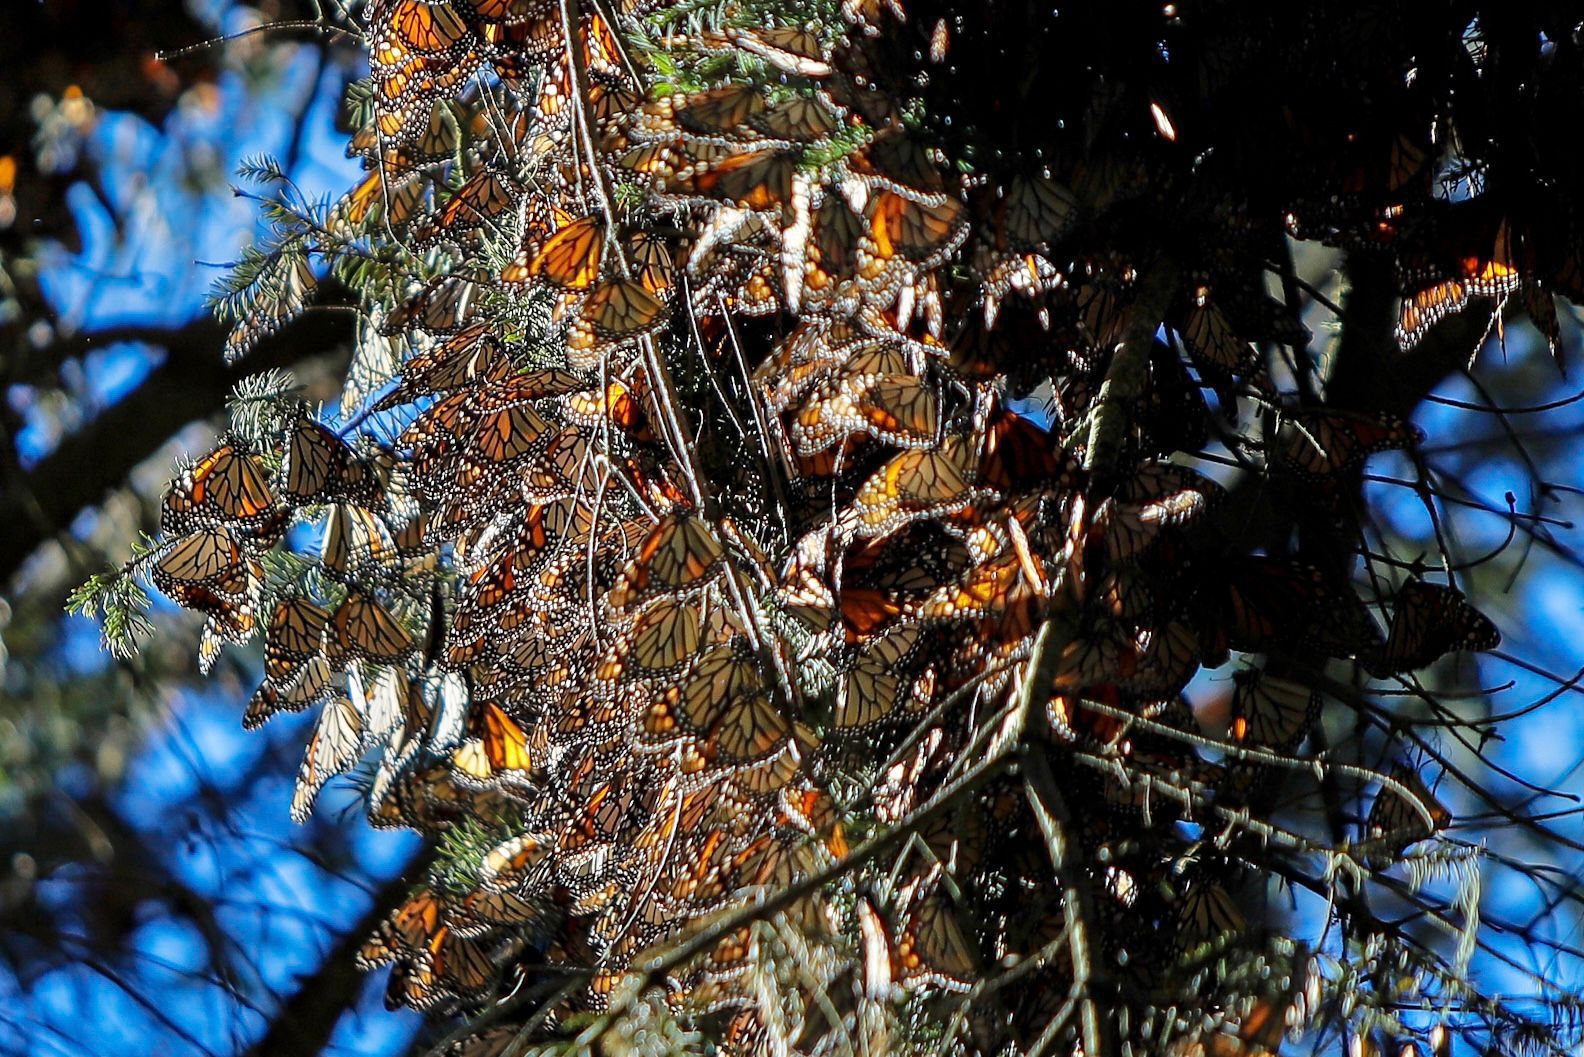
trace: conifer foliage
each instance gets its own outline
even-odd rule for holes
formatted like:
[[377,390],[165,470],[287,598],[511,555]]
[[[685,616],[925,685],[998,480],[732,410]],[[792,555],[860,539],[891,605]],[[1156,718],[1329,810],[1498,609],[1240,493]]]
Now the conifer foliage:
[[[1397,284],[1397,336],[1366,355],[1404,358],[1471,301],[1523,311],[1560,350],[1556,298],[1584,301],[1570,134],[1584,117],[1579,26],[1522,3],[1031,3],[888,0],[371,0],[364,16],[372,77],[351,94],[366,179],[333,204],[304,203],[265,165],[276,238],[250,253],[225,296],[235,355],[309,305],[326,268],[359,296],[364,325],[337,414],[299,405],[278,377],[238,403],[231,435],[174,481],[145,571],[159,591],[206,616],[203,652],[261,639],[264,675],[244,722],[315,708],[293,814],[343,771],[363,777],[372,824],[416,828],[439,844],[433,867],[362,952],[368,966],[391,965],[390,1001],[454,1017],[449,1045],[472,1057],[566,1045],[725,1053],[1266,1053],[1313,1024],[1437,1046],[1515,1031],[1541,1049],[1568,1044],[1568,1014],[1535,1016],[1468,987],[1466,952],[1371,912],[1372,885],[1442,921],[1459,909],[1402,878],[1400,860],[1434,854],[1451,817],[1401,728],[1377,730],[1379,766],[1334,762],[1319,739],[1322,714],[1369,708],[1368,678],[1403,681],[1447,654],[1496,649],[1498,631],[1445,568],[1376,562],[1358,528],[1358,484],[1368,455],[1398,449],[1424,467],[1417,430],[1334,375],[1307,328],[1318,300],[1293,268],[1294,240],[1333,248]],[[1349,942],[1322,953],[1290,938],[1285,891],[1320,892]],[[1237,672],[1225,716],[1191,708],[1182,691],[1204,667]],[[1275,531],[1243,535],[1251,494]]]

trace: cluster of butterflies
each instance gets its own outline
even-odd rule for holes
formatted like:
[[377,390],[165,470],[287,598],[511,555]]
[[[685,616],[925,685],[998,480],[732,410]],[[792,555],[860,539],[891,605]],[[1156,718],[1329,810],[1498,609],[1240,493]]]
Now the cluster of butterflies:
[[[1453,587],[1414,577],[1399,587],[1384,634],[1346,576],[1279,556],[1217,554],[1207,543],[1224,487],[1171,456],[1200,449],[1241,397],[1280,405],[1260,347],[1306,340],[1304,329],[1246,266],[1271,231],[1254,224],[1205,239],[1169,300],[1151,305],[1138,259],[1116,252],[1077,258],[1073,242],[1149,192],[1137,166],[948,158],[923,132],[882,61],[924,32],[912,59],[948,71],[950,26],[910,24],[890,0],[847,0],[835,21],[773,26],[749,15],[685,33],[664,5],[544,0],[372,0],[369,122],[352,140],[371,173],[331,210],[336,224],[411,252],[412,280],[371,306],[374,336],[406,351],[359,419],[394,424],[386,441],[339,433],[300,409],[263,445],[228,438],[172,484],[151,577],[164,594],[206,615],[204,652],[262,637],[265,675],[244,722],[318,706],[292,812],[301,818],[330,777],[360,767],[374,823],[466,837],[467,861],[440,863],[363,948],[364,965],[392,965],[390,1000],[435,1012],[479,1008],[561,973],[569,1009],[605,1009],[640,955],[843,861],[858,834],[906,823],[986,758],[988,737],[1023,700],[1036,666],[1049,675],[1038,751],[1062,755],[1062,789],[1101,931],[1095,949],[1124,994],[1165,994],[1195,964],[1264,927],[1243,898],[1259,868],[1243,853],[1187,840],[1173,824],[1266,809],[1320,714],[1321,696],[1301,681],[1247,667],[1220,716],[1193,713],[1182,692],[1199,670],[1240,654],[1278,654],[1315,667],[1347,657],[1383,678],[1500,642],[1495,627]],[[778,911],[811,937],[810,973],[836,1005],[779,1012],[781,1036],[827,1048],[864,1000],[961,995],[1001,965],[1037,966],[974,1007],[971,1036],[985,1052],[1037,1039],[1073,985],[1066,902],[1042,836],[1043,810],[1020,780],[983,780],[843,890],[814,886]],[[1288,406],[1246,455],[1313,494],[1345,491],[1371,453],[1416,445],[1415,429],[1395,417]],[[746,1055],[769,1046],[753,988],[774,937],[748,922],[658,982],[676,1010],[726,1023],[722,1047]],[[1451,820],[1412,768],[1397,771],[1377,794],[1360,838],[1388,859]],[[1113,348],[1139,334],[1153,337],[1126,414],[1120,467],[1098,467],[1096,419],[1113,388]],[[1506,225],[1483,263],[1420,264],[1413,279],[1461,284],[1460,297],[1505,295],[1518,241]],[[1403,337],[1414,341],[1449,294],[1405,300]],[[516,1030],[498,1025],[465,1046],[472,1057],[504,1052]],[[319,533],[294,564],[278,561],[293,524]],[[1055,623],[1063,629],[1047,659],[1034,644]],[[1050,408],[1015,397],[1049,382]]]

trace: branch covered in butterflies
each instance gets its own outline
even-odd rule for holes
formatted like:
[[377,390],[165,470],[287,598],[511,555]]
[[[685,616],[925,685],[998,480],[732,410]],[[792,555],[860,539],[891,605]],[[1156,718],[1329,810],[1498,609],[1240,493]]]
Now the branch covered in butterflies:
[[747,925],[768,919],[911,838],[920,828],[957,805],[965,797],[1018,762],[1018,755],[1011,742],[1004,742],[997,751],[942,788],[900,822],[881,831],[834,862],[737,910],[704,925],[695,933],[656,956],[633,965],[633,973],[621,996],[577,1035],[577,1046],[592,1046],[604,1035],[613,1021],[633,1006],[645,990],[668,974],[712,948],[720,940]]
[[[353,142],[377,172],[331,212],[355,237],[380,203],[376,250],[400,249],[363,293],[384,340],[360,349],[354,399],[401,377],[366,417],[416,404],[393,446],[333,431],[298,408],[280,436],[232,437],[185,473],[164,503],[155,585],[208,617],[206,649],[264,635],[267,672],[247,716],[320,705],[293,810],[375,747],[371,819],[448,836],[448,858],[359,952],[368,964],[395,963],[388,1000],[445,1012],[547,993],[543,964],[566,964],[580,1047],[662,1003],[680,1018],[752,1000],[719,1040],[730,1056],[801,1048],[804,1012],[830,1022],[814,1048],[848,1045],[846,1016],[807,953],[823,939],[771,935],[799,914],[863,935],[865,994],[983,994],[990,959],[1035,958],[1027,995],[973,1046],[1036,1055],[1068,1042],[1094,1057],[1224,1029],[1258,1033],[1238,970],[1194,965],[1204,951],[1265,951],[1279,922],[1250,922],[1234,893],[1272,880],[1267,859],[1321,855],[1350,907],[1364,879],[1452,821],[1412,764],[1390,757],[1416,739],[1364,725],[1342,755],[1316,732],[1324,703],[1297,663],[1349,662],[1382,679],[1500,644],[1495,623],[1356,516],[1368,456],[1416,448],[1418,431],[1378,405],[1402,398],[1389,345],[1434,350],[1437,320],[1479,298],[1513,291],[1519,266],[1571,289],[1567,259],[1511,250],[1531,218],[1457,210],[1469,226],[1445,252],[1417,226],[1447,219],[1416,131],[1367,138],[1356,163],[1303,147],[1329,138],[1295,104],[1260,127],[1310,160],[1259,189],[1215,142],[1220,94],[1195,72],[1174,99],[1053,81],[1068,31],[987,8],[972,19],[907,19],[895,0],[859,0],[785,24],[772,12],[632,11],[574,0],[379,0],[371,6],[370,126]],[[1270,252],[1296,234],[1355,253],[1333,368],[1284,394],[1270,347],[1307,350],[1295,266],[1284,272],[1287,305],[1265,293]],[[1195,674],[1236,654],[1270,660],[1236,675],[1224,731],[1183,698]],[[1321,840],[1281,814],[1284,782],[1319,778],[1333,832]],[[1412,483],[1451,579],[1455,539],[1422,460]],[[1009,35],[1032,50],[1023,87],[956,71],[995,65]],[[274,558],[290,525],[330,511],[318,557]],[[1216,459],[1218,441],[1242,475],[1242,503],[1177,457]],[[1134,42],[1153,70],[1206,69],[1157,35]],[[1091,115],[1026,126],[1028,87]],[[1389,626],[1384,636],[1351,580],[1360,553]],[[1042,384],[1061,411],[1047,422],[1014,398]],[[1349,842],[1349,799],[1374,792],[1360,842]],[[872,872],[882,876],[849,916],[836,905]],[[542,1007],[525,1033],[565,1023]],[[1103,79],[1133,84],[1127,61]]]

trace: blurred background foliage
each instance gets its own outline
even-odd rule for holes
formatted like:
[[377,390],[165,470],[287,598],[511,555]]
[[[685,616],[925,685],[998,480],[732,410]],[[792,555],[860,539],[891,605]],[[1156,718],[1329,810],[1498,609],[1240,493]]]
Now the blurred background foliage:
[[339,192],[355,171],[337,124],[344,89],[366,60],[353,40],[324,28],[333,11],[304,0],[239,5],[228,0],[32,0],[8,6],[0,39],[0,553],[0,1053],[301,1053],[400,1050],[414,1027],[402,1014],[364,1018],[364,981],[345,958],[328,958],[348,933],[357,940],[395,895],[412,843],[325,812],[304,828],[285,821],[302,725],[280,724],[265,737],[243,737],[232,706],[251,677],[235,668],[199,682],[194,657],[197,626],[161,603],[158,635],[137,658],[119,663],[102,652],[94,622],[61,614],[69,589],[126,552],[156,522],[158,497],[174,459],[209,443],[226,395],[239,378],[271,366],[291,368],[311,396],[329,394],[342,369],[351,317],[326,310],[301,320],[232,369],[218,355],[225,333],[205,305],[210,286],[257,232],[257,204],[233,193],[232,176],[245,155],[269,152],[310,197]]

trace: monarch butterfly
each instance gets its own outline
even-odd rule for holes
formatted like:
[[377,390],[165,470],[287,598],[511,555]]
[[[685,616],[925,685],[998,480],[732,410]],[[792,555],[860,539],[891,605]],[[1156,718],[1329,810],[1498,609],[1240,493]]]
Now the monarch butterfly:
[[1457,588],[1414,579],[1404,584],[1397,593],[1387,643],[1377,651],[1372,651],[1364,657],[1365,666],[1372,674],[1383,676],[1425,667],[1447,653],[1455,651],[1484,651],[1494,649],[1501,644],[1501,635],[1493,622],[1469,603]]
[[548,368],[514,374],[495,385],[491,385],[479,393],[477,404],[481,411],[488,412],[550,397],[561,396],[582,388],[586,383],[582,377],[572,372],[554,368]]
[[633,278],[649,293],[659,297],[672,287],[674,280],[674,266],[667,238],[651,230],[639,230],[631,233],[626,240],[626,247]]
[[480,59],[473,47],[474,37],[468,22],[449,0],[388,0],[371,9],[370,65],[375,85],[376,124],[382,136],[400,143],[412,138],[428,122],[432,100],[448,95],[478,67]]
[[678,671],[696,656],[702,643],[705,619],[697,604],[674,598],[662,597],[649,604],[635,619],[631,628],[615,646],[620,658],[619,666],[629,664],[645,677],[651,679]]
[[769,104],[753,86],[737,83],[732,83],[683,96],[672,105],[675,123],[689,133],[706,138],[715,137],[727,142],[751,134],[747,128],[749,121],[763,113]]
[[922,200],[941,195],[945,190],[945,183],[939,167],[926,149],[913,138],[902,134],[879,136],[864,150],[853,155],[849,162],[853,171],[871,185]]
[[320,551],[320,560],[325,568],[341,576],[349,575],[365,565],[372,564],[386,565],[392,561],[396,552],[395,545],[383,520],[360,506],[349,503],[338,503],[331,506]]
[[401,141],[395,150],[381,143],[380,127],[376,122],[366,125],[355,133],[346,150],[348,157],[361,156],[367,159],[381,158],[385,175],[390,175],[394,162],[403,168],[428,162],[447,160],[455,156],[467,141],[466,115],[458,101],[439,97],[430,105],[426,121]]
[[188,599],[212,599],[221,604],[245,597],[248,585],[246,560],[241,547],[224,528],[211,528],[192,533],[175,541],[154,566],[152,574],[156,586],[169,597],[190,608]]
[[797,95],[751,118],[749,122],[752,128],[773,140],[802,144],[816,143],[829,137],[841,128],[838,116],[822,94]]
[[695,970],[700,978],[692,990],[692,998],[696,1001],[701,999],[707,1003],[730,994],[733,983],[744,976],[758,947],[754,928],[745,927],[726,933],[698,962]]
[[480,869],[480,879],[486,890],[497,891],[527,890],[535,887],[534,878],[549,863],[553,847],[550,835],[540,832],[528,832],[514,836],[490,849],[483,857]]
[[166,532],[183,532],[226,524],[268,546],[284,531],[287,515],[275,496],[262,462],[259,457],[239,451],[231,443],[223,443],[183,473],[164,497],[161,513],[161,529]]
[[451,764],[457,776],[467,782],[490,784],[511,776],[505,772],[520,772],[524,778],[536,768],[527,733],[494,702],[484,702],[481,707],[475,706],[471,718],[475,726],[475,734],[452,751]]
[[839,285],[854,278],[859,268],[860,244],[865,235],[865,226],[862,220],[839,195],[828,195],[811,211],[809,234],[805,251],[803,286],[813,298],[829,298],[834,296]]
[[1032,602],[1028,577],[1031,572],[1043,581],[1040,561],[1036,556],[1028,555],[1035,567],[1025,570],[1022,557],[1010,550],[992,559],[974,566],[960,579],[944,584],[930,595],[918,608],[918,615],[923,621],[946,622],[960,620],[979,620],[1000,617],[1015,601]]
[[477,454],[486,465],[499,465],[513,462],[541,448],[540,440],[550,432],[552,423],[530,404],[518,403],[480,414],[468,437],[470,451]]
[[448,907],[446,917],[448,925],[458,937],[471,940],[483,938],[503,928],[536,924],[543,913],[538,905],[513,893],[501,891],[495,892],[473,891]]
[[370,823],[379,829],[399,826],[431,832],[443,823],[455,823],[459,805],[466,803],[471,810],[487,810],[491,805],[479,801],[472,790],[463,790],[452,781],[448,761],[440,760],[426,766],[415,765],[416,754],[399,765],[388,755],[381,760],[368,794]]
[[624,695],[605,693],[588,693],[581,696],[571,691],[586,687],[592,667],[587,658],[580,656],[566,660],[541,678],[559,683],[564,689],[560,710],[555,718],[550,740],[558,746],[600,747],[608,744],[613,735],[631,720],[631,704]]
[[1310,687],[1254,669],[1242,669],[1234,674],[1235,688],[1232,701],[1229,737],[1236,742],[1247,743],[1288,753],[1301,743],[1320,714],[1321,702],[1319,693]]
[[657,190],[666,196],[688,200],[696,199],[717,200],[749,210],[764,211],[778,209],[791,200],[793,176],[796,168],[795,157],[789,152],[760,148],[731,153],[720,159],[696,164],[685,174],[657,181]]
[[427,352],[408,361],[403,366],[397,388],[373,404],[374,411],[381,411],[431,395],[445,395],[467,387],[501,381],[510,373],[511,363],[502,344],[483,321],[470,325]]
[[766,259],[756,261],[745,258],[736,260],[716,278],[715,288],[721,291],[723,304],[726,310],[743,317],[758,317],[772,315],[779,311],[782,305],[778,283],[778,272],[774,261]]
[[[524,278],[538,278],[558,288],[580,290],[588,288],[598,279],[602,264],[606,238],[604,217],[595,214],[569,221],[549,236],[527,261]],[[513,270],[510,275],[502,275],[508,281],[513,281],[519,273]]]
[[361,970],[370,971],[404,956],[410,956],[423,951],[443,924],[446,910],[439,896],[429,886],[420,886],[378,924],[374,932],[364,943],[355,957],[355,962]]
[[265,630],[265,664],[266,680],[278,680],[292,674],[306,661],[319,655],[323,649],[326,629],[330,616],[329,612],[306,598],[300,596],[283,599],[277,603]]
[[1128,312],[1115,280],[1105,275],[1091,277],[1078,288],[1075,297],[1078,310],[1078,320],[1081,331],[1092,348],[1099,349],[1113,348],[1121,339],[1128,317]]
[[1198,670],[1201,652],[1199,636],[1192,624],[1183,619],[1169,619],[1161,622],[1150,631],[1147,644],[1140,655],[1134,672],[1123,681],[1123,686],[1134,694],[1149,698],[1169,697],[1179,693]]
[[1192,951],[1205,943],[1216,943],[1247,929],[1247,921],[1236,901],[1222,884],[1208,879],[1201,878],[1189,882],[1179,901],[1176,913],[1177,931],[1175,945],[1180,952]]
[[350,698],[343,694],[338,694],[325,701],[299,769],[290,810],[292,820],[301,823],[305,821],[318,792],[330,778],[349,769],[361,756],[363,748],[363,717]]
[[451,334],[465,326],[476,312],[476,302],[483,285],[468,278],[456,275],[445,275],[431,280],[424,288],[389,312],[381,323],[378,331],[385,337],[397,336],[414,327],[439,335]]
[[623,85],[596,84],[591,86],[589,94],[593,118],[605,126],[626,126],[642,103],[641,97],[630,88]]
[[692,591],[704,586],[725,560],[725,551],[713,532],[701,518],[686,512],[675,512],[662,518],[647,535],[634,558],[623,571],[621,582],[609,594],[610,603],[621,610],[658,595]]
[[387,758],[404,765],[412,758],[411,752],[424,737],[418,725],[427,726],[434,712],[424,698],[421,681],[409,677],[398,668],[384,665],[368,666],[350,665],[346,674],[347,691],[364,718],[364,731],[371,744],[378,744]]
[[1330,410],[1289,412],[1283,415],[1276,443],[1276,455],[1282,465],[1307,480],[1324,481],[1359,466],[1370,454],[1386,450],[1411,448],[1423,440],[1420,431],[1399,417],[1385,413],[1366,415]]
[[622,154],[616,162],[619,167],[637,175],[650,177],[659,181],[669,181],[689,163],[689,157],[678,142],[657,142],[638,145]]
[[1216,378],[1255,376],[1261,371],[1253,346],[1239,335],[1218,304],[1212,299],[1210,286],[1200,285],[1195,289],[1187,307],[1183,312],[1176,328],[1195,365]]
[[329,428],[303,414],[299,416],[288,436],[282,469],[282,487],[287,495],[299,500],[348,499],[371,507],[379,504],[383,497],[377,470],[358,456],[348,444]]
[[602,393],[596,390],[570,394],[562,402],[569,421],[585,427],[596,428],[608,423],[638,442],[647,442],[655,439],[642,403],[643,393],[633,385],[612,379]]
[[[629,771],[601,778],[591,768],[589,780],[597,782],[579,806],[575,816],[560,838],[558,850],[563,853],[575,852],[593,845],[608,844],[630,834],[636,827],[638,818],[644,814],[644,791]],[[584,791],[573,788],[574,795]]]
[[[1035,301],[1048,291],[1066,286],[1067,278],[1046,256],[1034,253],[1017,254],[1005,252],[995,253],[981,248],[976,251],[971,267],[980,280],[985,292],[984,316],[987,326],[993,326],[999,317],[1000,302],[1014,292],[1031,301]],[[1042,318],[1048,318],[1048,309],[1042,306],[1038,310]]]
[[330,226],[337,230],[344,226],[363,231],[381,221],[395,229],[399,228],[415,215],[425,203],[432,186],[431,181],[422,175],[392,176],[382,168],[370,174],[356,187],[337,202],[329,218]]
[[1140,633],[1136,627],[1118,621],[1098,619],[1081,636],[1063,646],[1053,686],[1059,690],[1071,691],[1123,682],[1132,677],[1138,668],[1140,659],[1148,645],[1148,636]]
[[816,78],[829,76],[832,71],[828,61],[828,56],[817,35],[805,28],[788,26],[767,28],[727,28],[726,37],[740,49],[757,56],[779,69],[805,77]]
[[382,606],[369,595],[353,591],[336,611],[331,622],[327,653],[333,665],[343,667],[354,658],[377,663],[389,663],[400,659],[415,648],[415,643],[410,633]]
[[439,1008],[456,999],[475,1001],[490,993],[500,973],[481,941],[464,938],[447,926],[441,926],[419,957],[397,961],[387,986],[386,1005],[391,1009],[404,1004],[421,1011]]
[[1449,826],[1453,819],[1451,812],[1431,792],[1416,769],[1400,761],[1391,768],[1390,776],[1407,790],[1407,794],[1383,785],[1372,803],[1366,826],[1369,840],[1380,842],[1386,850],[1388,861],[1399,857],[1409,845],[1428,838]]
[[427,513],[420,513],[402,523],[395,533],[393,539],[398,553],[402,558],[411,560],[432,557],[434,550],[434,544],[430,534],[431,515]]
[[924,448],[936,442],[940,427],[939,401],[934,389],[917,376],[906,374],[877,374],[856,378],[851,370],[824,386],[818,387],[799,411],[792,428],[792,439],[800,454],[811,454],[828,448],[856,432],[864,432],[880,442],[903,448]]
[[397,446],[410,451],[413,474],[421,487],[431,473],[430,465],[439,461],[469,429],[477,419],[477,392],[464,390],[442,395],[414,418],[398,435]]
[[466,43],[471,31],[467,20],[457,9],[453,0],[388,0],[374,6],[370,12],[370,20],[376,27],[373,59],[377,63],[387,62],[389,57],[381,52],[382,47],[397,52],[415,51],[432,54],[449,52]]
[[914,523],[888,539],[868,541],[849,551],[844,563],[847,571],[843,578],[843,589],[855,582],[896,593],[899,597],[927,593],[962,574],[971,563],[993,557],[1008,542],[1002,533],[986,533],[994,545],[988,550],[971,548],[954,529],[936,522],[925,521]]
[[505,1057],[519,1039],[520,1028],[515,1025],[496,1025],[468,1035],[451,1044],[443,1051],[444,1057]]
[[778,711],[766,693],[755,664],[739,642],[715,647],[701,656],[681,686],[674,718],[701,741],[700,749],[709,760],[731,767],[764,759],[780,748],[791,732],[790,721]]
[[1521,267],[1527,272],[1527,260],[1520,261],[1520,244],[1508,219],[1491,215],[1477,202],[1445,217],[1441,229],[1452,244],[1450,248],[1432,247],[1426,251],[1432,259],[1410,267],[1406,281],[1416,285],[1434,277],[1428,285],[1420,286],[1402,299],[1396,335],[1404,350],[1411,348],[1440,320],[1463,309],[1472,297],[1503,298],[1520,288],[1522,280]]
[[1301,963],[1286,976],[1275,980],[1276,987],[1256,997],[1251,1005],[1233,1020],[1223,1025],[1221,1033],[1213,1037],[1209,1052],[1226,1057],[1276,1057],[1289,1030],[1304,1028],[1307,1021],[1307,1011],[1312,1009],[1306,999],[1309,969],[1307,963]]
[[[384,758],[393,761],[393,766],[404,766],[413,760],[418,749],[426,744],[437,753],[456,740],[455,724],[449,716],[437,716],[423,678],[412,678],[396,667],[374,666],[372,683],[365,682],[363,668],[354,664],[347,670],[348,695],[363,702],[361,710],[365,717],[365,730],[372,743],[380,744]],[[430,730],[443,725],[443,730]]]
[[942,195],[938,201],[920,202],[898,191],[882,189],[870,196],[863,212],[869,226],[858,246],[858,274],[868,282],[878,278],[885,266],[898,258],[919,269],[931,268],[943,262],[961,245],[969,230],[969,219],[966,207],[956,198]]
[[1369,651],[1378,641],[1378,632],[1350,585],[1334,582],[1315,566],[1266,556],[1249,556],[1219,568],[1216,583],[1206,586],[1195,598],[1208,621],[1200,628],[1209,656],[1224,646],[1257,653],[1274,645],[1286,645],[1331,656],[1346,657]]
[[809,844],[795,832],[784,832],[757,835],[744,846],[740,842],[714,840],[705,844],[702,852],[693,856],[697,864],[692,879],[697,879],[697,886],[687,895],[693,906],[702,910],[719,907],[725,899],[737,897],[746,889],[784,886],[791,881],[793,871],[798,864],[796,853],[808,853]]
[[974,500],[976,493],[967,480],[970,470],[968,446],[965,437],[955,435],[947,438],[937,449],[904,451],[890,460],[861,485],[853,501],[852,508],[859,536],[887,536],[912,520],[929,517],[939,517],[961,510]]
[[998,213],[995,235],[997,248],[1019,251],[1044,251],[1065,234],[1075,220],[1078,209],[1077,199],[1068,188],[1047,176],[1018,174],[1007,183],[1004,199]]
[[1076,464],[1059,456],[1059,447],[1051,432],[1040,428],[1033,421],[998,402],[989,415],[978,468],[979,479],[988,486],[1006,492],[1024,489],[1033,484],[1052,482],[1070,486],[1077,470]]
[[1094,531],[1102,532],[1107,555],[1114,560],[1130,559],[1148,548],[1163,530],[1193,524],[1225,494],[1218,484],[1188,468],[1165,463],[1150,462],[1145,464],[1118,488],[1116,496],[1101,504],[1093,518]]
[[431,220],[415,233],[420,243],[446,238],[454,239],[491,223],[515,207],[520,197],[519,189],[494,169],[486,166],[460,185]]
[[848,641],[855,642],[872,635],[903,613],[909,604],[909,599],[895,590],[857,585],[850,583],[843,583],[838,604],[829,593],[814,598],[831,598],[833,607],[839,616]]
[[401,52],[394,48],[388,50],[389,63],[370,63],[373,74],[375,126],[378,136],[387,149],[399,150],[422,134],[432,112],[431,107],[434,100],[452,94],[470,77],[480,64],[479,56],[470,49],[449,54],[425,55]]
[[937,864],[923,877],[910,881],[899,896],[890,948],[892,977],[905,984],[930,986],[950,991],[967,991],[976,972],[978,958],[942,881],[942,867]]
[[591,71],[598,73],[607,81],[623,77],[627,71],[622,49],[615,32],[599,14],[591,14],[583,34],[586,61]]
[[561,52],[560,23],[553,10],[547,13],[545,4],[528,0],[474,0],[474,7],[484,25],[482,36],[487,43],[493,46],[493,57],[497,59],[518,59],[534,63],[543,63]]
[[747,797],[766,797],[786,789],[802,769],[804,762],[820,744],[819,738],[811,728],[801,723],[794,723],[792,735],[780,751],[762,761],[744,766],[731,776],[731,783]]
[[480,564],[468,574],[457,616],[490,610],[502,603],[512,599],[520,589],[519,574],[535,570],[539,567],[548,539],[536,530],[541,526],[531,526],[509,546],[503,549],[490,561]]
[[853,659],[840,678],[833,722],[838,729],[862,729],[889,719],[912,686],[911,661],[919,651],[921,631],[917,625],[905,624],[892,629],[866,645]]
[[241,722],[246,730],[256,729],[278,712],[299,712],[320,701],[332,687],[332,670],[323,656],[313,656],[279,677],[266,678],[250,700]]
[[587,356],[597,353],[612,344],[633,338],[652,330],[664,322],[667,314],[667,305],[647,290],[642,283],[629,279],[616,279],[606,281],[594,289],[582,306],[568,334],[569,350]]

